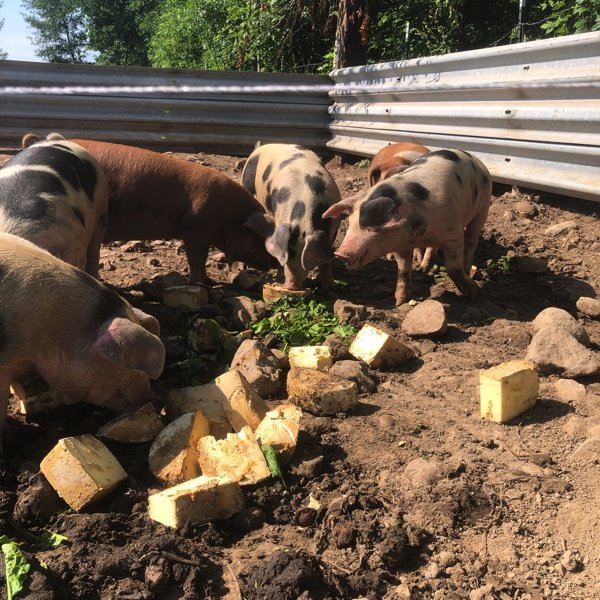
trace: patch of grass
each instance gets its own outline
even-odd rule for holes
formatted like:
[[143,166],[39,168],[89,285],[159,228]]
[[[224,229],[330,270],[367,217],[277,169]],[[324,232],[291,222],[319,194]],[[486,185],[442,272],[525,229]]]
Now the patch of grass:
[[363,168],[367,168],[370,166],[371,160],[372,159],[367,158],[360,160],[358,163],[358,167]]
[[336,334],[344,339],[350,337],[355,331],[351,325],[342,324],[332,312],[330,306],[315,299],[309,299],[294,297],[284,297],[270,304],[269,309],[270,315],[258,321],[251,323],[250,326],[256,336],[263,337],[272,333],[280,340],[285,351],[291,346],[314,345],[323,342],[328,335]]

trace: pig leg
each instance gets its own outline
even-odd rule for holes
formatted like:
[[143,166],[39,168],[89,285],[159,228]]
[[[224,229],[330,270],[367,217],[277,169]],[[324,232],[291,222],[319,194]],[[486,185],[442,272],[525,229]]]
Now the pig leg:
[[206,271],[206,263],[210,246],[204,241],[205,237],[202,233],[197,233],[195,240],[188,237],[184,238],[184,247],[190,270],[190,275],[189,279],[190,283],[194,283],[211,284],[212,282]]
[[424,252],[418,268],[421,271],[426,273],[431,269],[437,253],[437,249],[433,247],[427,247]]
[[474,255],[479,239],[480,234],[488,215],[489,206],[486,206],[484,209],[477,213],[471,222],[466,226],[464,238],[464,270],[465,274],[469,274],[472,266]]
[[297,272],[293,272],[286,263],[284,267],[284,274],[285,276],[284,287],[291,290],[298,290],[302,289],[302,285],[306,277],[306,273],[303,271],[299,273]]
[[449,244],[443,248],[445,260],[446,271],[449,277],[455,284],[459,291],[467,298],[471,298],[480,290],[470,277],[464,272],[464,262],[465,258],[464,249],[464,240],[462,238]]
[[397,265],[397,281],[395,295],[396,305],[400,306],[406,302],[410,296],[412,263],[413,249],[401,253],[396,251],[392,255],[396,261]]
[[94,278],[98,279],[99,271],[100,252],[101,244],[106,232],[106,227],[97,226],[92,238],[88,245],[86,256],[85,271]]
[[318,272],[321,285],[322,289],[328,291],[333,285],[333,280],[334,282],[332,271],[332,264],[331,262],[323,264],[318,267]]

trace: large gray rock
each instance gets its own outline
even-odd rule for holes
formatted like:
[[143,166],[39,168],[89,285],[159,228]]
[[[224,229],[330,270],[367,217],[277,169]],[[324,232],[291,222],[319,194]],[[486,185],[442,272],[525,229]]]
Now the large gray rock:
[[368,310],[366,306],[352,303],[344,300],[339,299],[335,301],[333,308],[333,312],[343,323],[352,323],[356,324],[365,320],[368,318]]
[[369,375],[369,371],[367,365],[363,362],[352,360],[342,360],[337,362],[330,368],[329,373],[338,377],[352,381],[356,383],[358,387],[359,393],[369,392],[370,393],[376,391],[376,384]]
[[279,358],[275,356],[270,349],[258,340],[244,340],[238,349],[231,362],[231,369],[238,369],[259,394],[264,397],[277,393],[283,385],[281,363]]
[[266,305],[262,300],[254,301],[246,296],[236,296],[222,299],[222,303],[231,309],[232,313],[231,317],[228,323],[228,328],[238,330],[247,328],[250,323],[261,319],[266,315],[267,311]]
[[574,378],[594,375],[600,373],[600,361],[596,355],[580,343],[563,327],[546,326],[539,330],[534,336],[527,350],[526,359],[534,363],[542,374],[546,375],[557,373],[565,377]]
[[562,309],[554,307],[550,307],[541,311],[535,318],[532,323],[534,332],[537,332],[543,328],[548,327],[556,328],[561,327],[573,336],[577,341],[585,346],[590,346],[590,341],[589,336],[586,331],[572,315],[566,311]]
[[431,336],[440,335],[446,332],[447,328],[447,322],[444,308],[442,304],[436,300],[429,299],[418,304],[407,314],[402,323],[402,331],[406,334],[413,337]]

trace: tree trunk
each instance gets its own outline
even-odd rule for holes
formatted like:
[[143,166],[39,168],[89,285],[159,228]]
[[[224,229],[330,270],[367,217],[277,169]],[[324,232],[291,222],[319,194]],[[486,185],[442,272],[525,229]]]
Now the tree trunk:
[[367,54],[369,15],[368,10],[368,0],[339,0],[339,12],[334,53],[334,69],[366,64]]

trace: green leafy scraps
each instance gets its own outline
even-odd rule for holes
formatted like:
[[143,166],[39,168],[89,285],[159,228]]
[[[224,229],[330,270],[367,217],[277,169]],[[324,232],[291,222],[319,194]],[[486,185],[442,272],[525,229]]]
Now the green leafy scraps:
[[350,337],[355,331],[351,325],[342,324],[327,305],[314,299],[307,300],[303,298],[291,297],[283,297],[268,305],[271,315],[250,324],[251,329],[258,336],[274,335],[282,342],[285,352],[291,346],[314,345],[322,342],[328,335],[335,334],[344,339]]
[[272,476],[280,479],[285,489],[287,488],[279,462],[277,456],[276,450],[272,446],[268,445],[264,445],[260,447],[262,451]]
[[12,600],[23,588],[23,585],[27,578],[31,566],[15,541],[10,539],[3,534],[0,538],[1,549],[5,559],[5,571],[7,594],[8,600]]
[[38,538],[38,545],[43,549],[48,549],[56,547],[65,541],[69,541],[67,537],[61,534],[54,532],[50,530],[45,530]]

